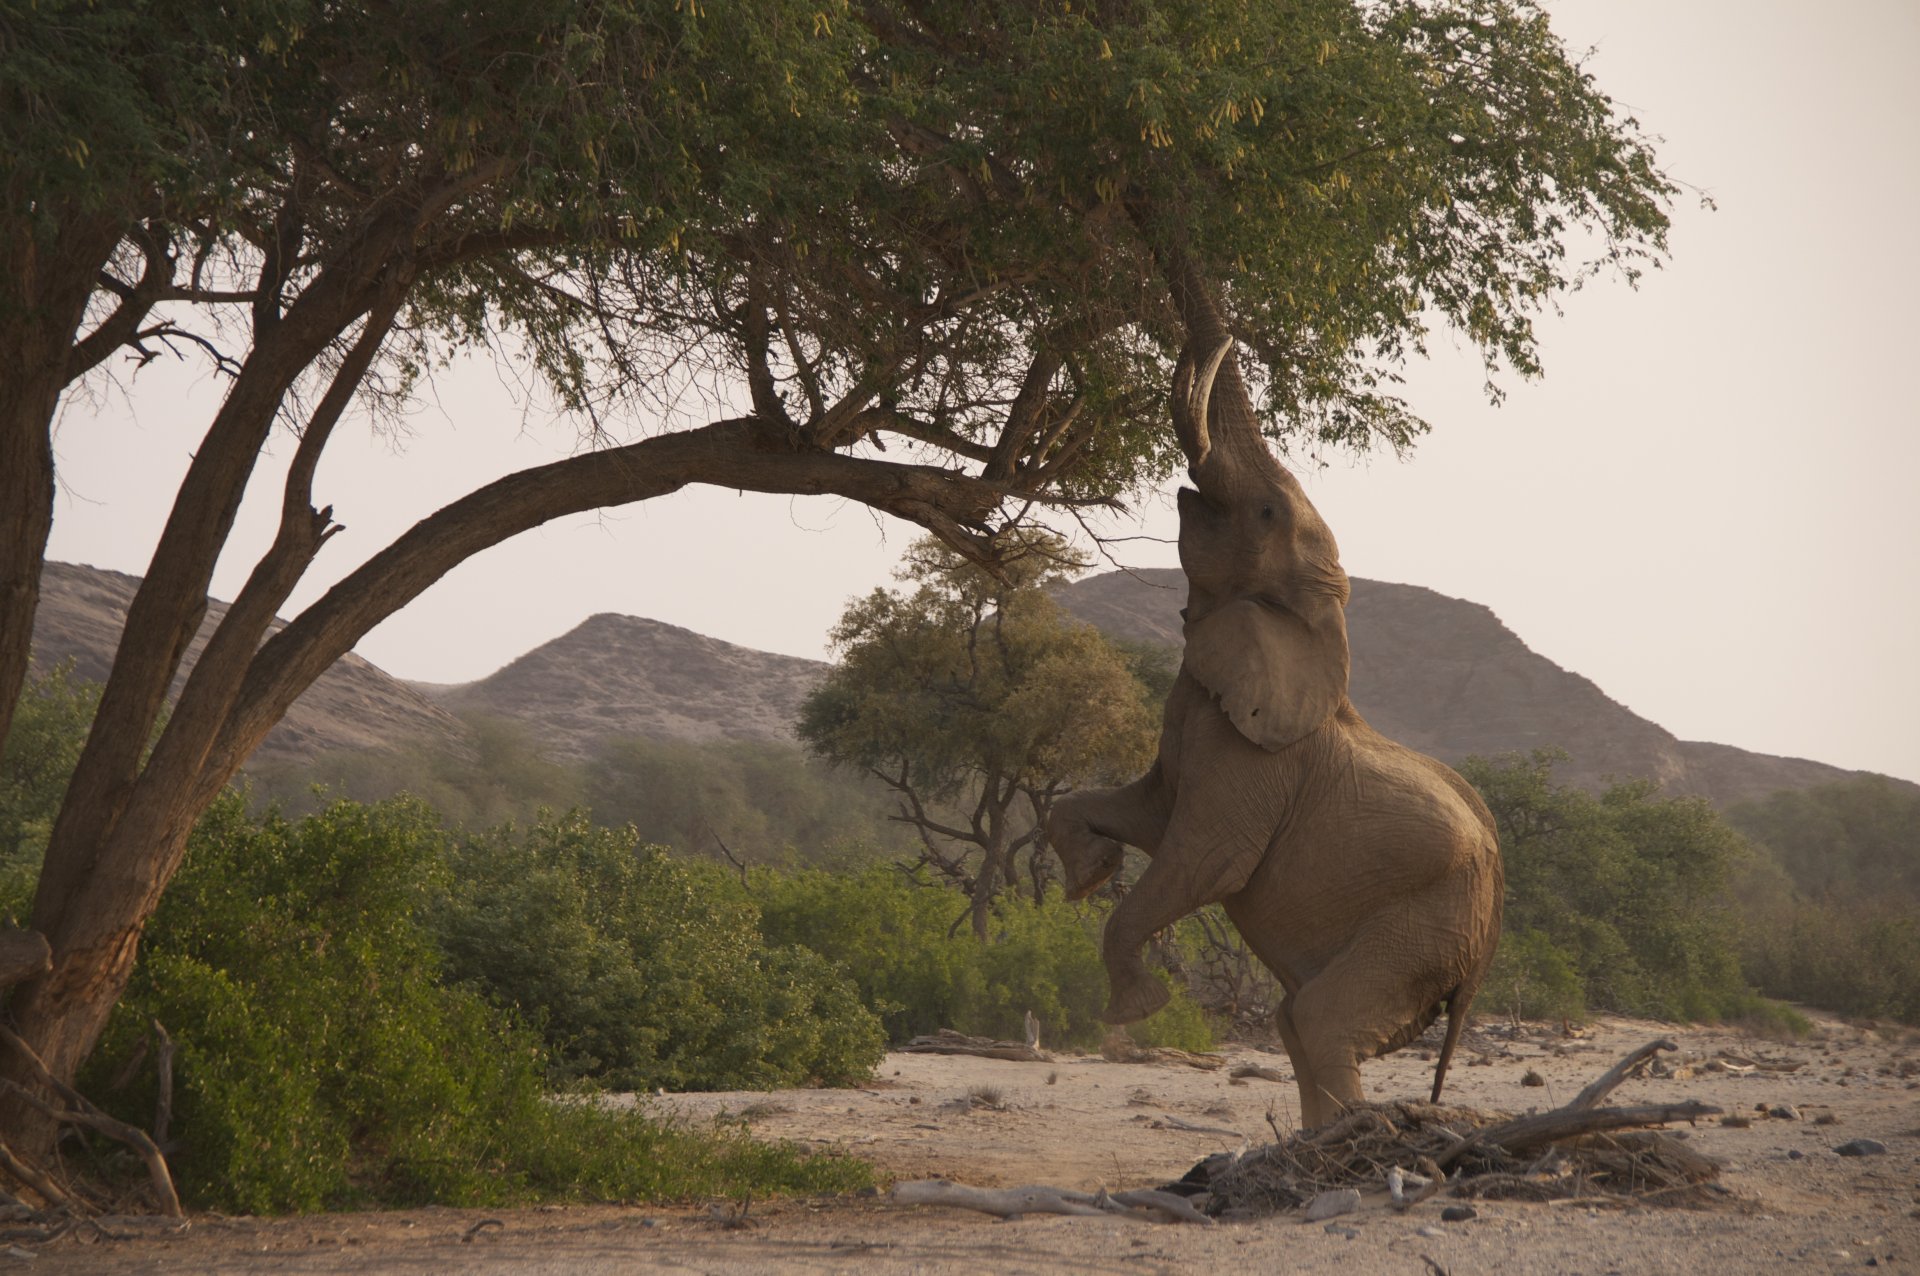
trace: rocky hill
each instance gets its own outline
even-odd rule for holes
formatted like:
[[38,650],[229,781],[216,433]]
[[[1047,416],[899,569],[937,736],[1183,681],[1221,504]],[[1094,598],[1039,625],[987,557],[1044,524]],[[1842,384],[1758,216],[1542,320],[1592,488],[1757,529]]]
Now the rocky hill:
[[[1701,795],[1723,806],[1776,791],[1828,783],[1856,773],[1816,762],[1754,753],[1726,745],[1684,741],[1612,700],[1591,681],[1532,651],[1485,606],[1452,598],[1422,587],[1354,579],[1347,617],[1352,656],[1349,693],[1356,707],[1380,732],[1447,761],[1555,745],[1570,753],[1555,778],[1595,789],[1611,778],[1653,778],[1669,793]],[[1057,596],[1069,611],[1113,636],[1177,646],[1182,643],[1179,610],[1185,601],[1185,579],[1177,569],[1106,573],[1061,587]]]
[[[375,749],[418,738],[458,741],[461,714],[484,713],[522,721],[556,758],[581,758],[608,738],[789,740],[798,703],[827,667],[819,662],[748,649],[656,621],[602,613],[477,682],[451,686],[404,683],[351,655],[301,698],[261,751],[261,761],[297,761],[324,749]],[[1593,788],[1612,778],[1651,777],[1673,794],[1700,794],[1721,805],[1855,774],[1822,763],[1753,753],[1726,745],[1683,741],[1610,699],[1590,681],[1532,651],[1487,608],[1414,586],[1355,579],[1348,618],[1353,653],[1351,695],[1360,712],[1387,735],[1447,760],[1555,745],[1572,755],[1557,773],[1564,780]],[[104,677],[136,579],[86,567],[49,564],[36,631],[36,662],[73,658],[82,677]],[[1058,596],[1068,611],[1118,637],[1179,646],[1185,586],[1177,569],[1106,573],[1062,587]]]
[[584,758],[599,740],[628,736],[695,741],[730,739],[790,741],[800,701],[825,673],[825,663],[745,648],[658,621],[604,613],[591,617],[573,630],[525,654],[486,679],[464,685],[419,688],[450,710],[487,713],[521,720],[557,757]]
[[[380,749],[411,738],[457,739],[462,728],[454,716],[412,688],[351,653],[322,676],[293,706],[255,755],[258,761],[299,762],[327,749]],[[139,578],[79,564],[47,563],[34,627],[33,662],[37,670],[71,659],[77,676],[97,682],[106,679]],[[176,694],[214,627],[227,610],[225,602],[213,601],[173,689]]]

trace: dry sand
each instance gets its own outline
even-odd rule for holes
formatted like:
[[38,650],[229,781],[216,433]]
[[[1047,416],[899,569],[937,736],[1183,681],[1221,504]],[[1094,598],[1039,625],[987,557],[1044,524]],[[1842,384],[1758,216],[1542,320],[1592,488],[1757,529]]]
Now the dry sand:
[[[1379,1200],[1328,1224],[1302,1222],[1298,1216],[1208,1227],[1155,1225],[1119,1218],[1032,1217],[1010,1222],[952,1209],[895,1207],[883,1198],[751,1204],[745,1226],[723,1227],[704,1209],[553,1208],[502,1212],[435,1210],[271,1220],[200,1218],[179,1235],[133,1226],[134,1239],[83,1245],[68,1240],[38,1249],[34,1271],[413,1272],[714,1272],[984,1273],[1333,1272],[1749,1273],[1770,1268],[1920,1271],[1920,1035],[1824,1021],[1819,1039],[1794,1043],[1609,1019],[1569,1036],[1556,1027],[1490,1025],[1471,1034],[1446,1088],[1448,1102],[1513,1112],[1559,1105],[1628,1051],[1659,1035],[1675,1037],[1682,1049],[1664,1058],[1671,1074],[1627,1081],[1612,1103],[1701,1100],[1755,1119],[1743,1130],[1707,1121],[1688,1133],[1697,1148],[1723,1161],[1734,1203],[1712,1211],[1478,1201],[1472,1221],[1441,1223],[1444,1196],[1397,1214]],[[871,1085],[858,1090],[660,1096],[644,1102],[692,1118],[743,1116],[760,1135],[843,1149],[871,1160],[892,1180],[944,1177],[979,1186],[1140,1187],[1176,1178],[1204,1155],[1272,1139],[1269,1119],[1290,1129],[1294,1087],[1191,1069],[1066,1056],[1048,1064],[892,1053]],[[1432,1069],[1417,1047],[1363,1069],[1370,1097],[1424,1098]],[[1886,1154],[1847,1159],[1832,1149],[1863,1136],[1886,1144]],[[1228,1057],[1287,1071],[1283,1055],[1235,1046]],[[1797,1070],[1713,1071],[1723,1054]],[[1780,1104],[1798,1109],[1798,1119],[1762,1115]]]

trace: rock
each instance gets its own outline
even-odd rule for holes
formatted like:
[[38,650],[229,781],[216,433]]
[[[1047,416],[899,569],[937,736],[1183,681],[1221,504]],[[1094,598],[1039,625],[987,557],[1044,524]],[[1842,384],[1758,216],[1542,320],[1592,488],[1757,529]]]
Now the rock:
[[1428,1224],[1415,1229],[1417,1235],[1428,1238],[1439,1238],[1446,1234],[1444,1229]]
[[1357,1190],[1349,1188],[1324,1191],[1315,1196],[1308,1206],[1306,1216],[1308,1222],[1317,1222],[1354,1212],[1360,1208],[1360,1195]]
[[1442,1210],[1441,1217],[1443,1222],[1457,1222],[1470,1220],[1477,1217],[1477,1211],[1472,1206],[1461,1204],[1447,1206]]
[[1790,1104],[1779,1104],[1768,1109],[1768,1116],[1779,1119],[1800,1120],[1801,1115],[1797,1108]]
[[1787,1154],[1788,1159],[1793,1160],[1799,1160],[1804,1158],[1804,1153],[1797,1149],[1791,1149]]
[[1834,1147],[1835,1154],[1846,1157],[1859,1157],[1885,1154],[1887,1150],[1886,1145],[1877,1140],[1866,1138],[1857,1138]]
[[1335,1222],[1327,1224],[1323,1231],[1330,1235],[1341,1236],[1349,1240],[1356,1239],[1359,1234],[1356,1230],[1339,1223]]

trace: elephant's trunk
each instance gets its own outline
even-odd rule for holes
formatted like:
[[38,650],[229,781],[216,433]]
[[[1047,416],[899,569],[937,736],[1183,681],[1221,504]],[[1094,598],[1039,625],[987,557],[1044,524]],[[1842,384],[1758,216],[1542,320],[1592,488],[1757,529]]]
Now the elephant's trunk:
[[1190,472],[1201,494],[1217,504],[1231,500],[1233,492],[1248,485],[1277,483],[1292,489],[1298,484],[1274,456],[1262,435],[1251,399],[1232,352],[1233,340],[1223,314],[1190,256],[1178,249],[1162,259],[1172,295],[1188,335],[1174,378],[1172,412],[1176,435],[1188,459]]

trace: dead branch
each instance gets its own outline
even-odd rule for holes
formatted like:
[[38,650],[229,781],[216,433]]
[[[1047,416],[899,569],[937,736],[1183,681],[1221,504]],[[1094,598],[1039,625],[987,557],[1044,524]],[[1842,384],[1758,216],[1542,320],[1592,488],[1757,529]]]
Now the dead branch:
[[1471,1148],[1495,1146],[1515,1155],[1551,1143],[1607,1131],[1630,1129],[1682,1120],[1693,1122],[1700,1117],[1722,1113],[1722,1108],[1691,1100],[1683,1103],[1575,1110],[1570,1106],[1484,1128],[1437,1159],[1444,1169]]
[[[71,1106],[67,1109],[57,1108],[12,1081],[0,1081],[6,1087],[30,1104],[56,1119],[84,1126],[134,1149],[146,1163],[161,1213],[177,1219],[183,1214],[167,1163],[155,1142],[146,1132],[118,1120],[101,1111],[76,1090],[53,1076],[35,1052],[10,1029],[0,1026],[0,1041],[10,1047],[24,1059],[37,1080]],[[40,1192],[41,1187],[30,1179],[23,1179]]]
[[1246,1138],[1240,1131],[1220,1127],[1204,1126],[1190,1122],[1176,1116],[1164,1113],[1150,1122],[1150,1128],[1162,1128],[1194,1133],[1241,1138]]
[[150,1021],[157,1042],[156,1055],[157,1090],[152,1137],[156,1145],[164,1149],[169,1137],[172,1112],[174,1043],[161,1022],[156,1018]]
[[930,1036],[920,1036],[897,1048],[900,1052],[960,1055],[1014,1061],[1041,1062],[1050,1061],[1052,1056],[1035,1045],[1023,1042],[1001,1041],[964,1035],[950,1029],[942,1029]]
[[1088,1216],[1101,1216],[1108,1212],[1095,1204],[1091,1194],[1038,1185],[1001,1189],[983,1189],[944,1180],[897,1183],[892,1191],[892,1201],[905,1205],[940,1205],[973,1210],[1005,1218],[1042,1213]]
[[1658,1052],[1678,1050],[1677,1042],[1663,1038],[1652,1041],[1632,1052],[1587,1086],[1564,1107],[1562,1111],[1578,1111],[1595,1107],[1601,1099],[1639,1069]]
[[1103,1043],[1101,1053],[1103,1058],[1115,1063],[1176,1065],[1211,1071],[1224,1067],[1226,1061],[1222,1056],[1211,1054],[1200,1054],[1167,1047],[1145,1047],[1135,1044],[1124,1030],[1114,1030]]
[[982,1189],[941,1179],[896,1184],[892,1192],[893,1202],[904,1205],[936,1205],[968,1209],[1010,1219],[1041,1213],[1081,1216],[1116,1215],[1139,1220],[1207,1224],[1214,1222],[1174,1193],[1145,1189],[1110,1194],[1104,1191],[1092,1194],[1043,1185],[1031,1185],[1002,1189]]
[[1257,1065],[1237,1065],[1229,1071],[1229,1078],[1254,1078],[1279,1083],[1292,1082],[1293,1076],[1275,1069]]

